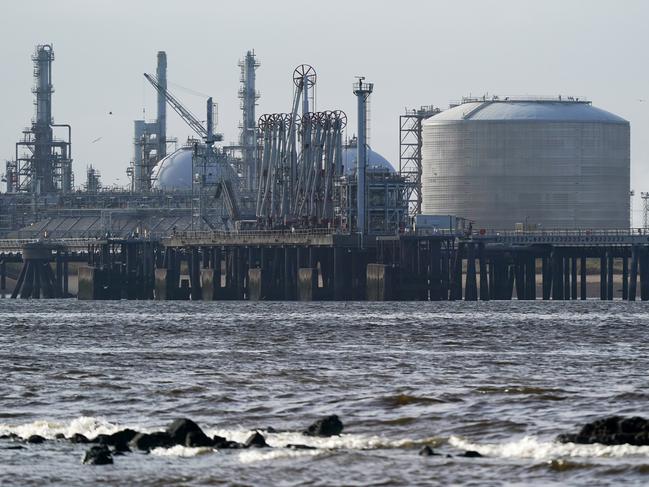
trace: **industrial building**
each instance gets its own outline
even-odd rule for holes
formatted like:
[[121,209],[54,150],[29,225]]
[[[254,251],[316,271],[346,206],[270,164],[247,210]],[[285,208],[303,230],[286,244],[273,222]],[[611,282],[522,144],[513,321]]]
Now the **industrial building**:
[[[260,94],[256,87],[256,71],[260,65],[254,51],[248,51],[238,65],[240,69],[241,124],[237,144],[223,144],[224,135],[216,131],[215,102],[207,98],[204,117],[192,114],[168,88],[168,60],[165,51],[158,52],[155,74],[143,74],[157,94],[155,120],[134,120],[133,159],[127,169],[131,184],[119,189],[103,186],[97,168],[88,165],[85,182],[75,185],[72,169],[71,126],[53,123],[52,107],[54,50],[51,45],[38,45],[33,56],[36,116],[16,145],[16,157],[5,165],[6,192],[0,195],[0,236],[37,238],[45,234],[66,237],[126,236],[135,233],[162,237],[171,231],[198,230],[216,231],[294,229],[325,229],[341,233],[384,235],[414,231],[415,216],[420,215],[417,232],[428,222],[450,217],[455,221],[470,222],[469,228],[497,230],[530,229],[614,229],[629,228],[630,123],[583,100],[571,98],[467,98],[443,111],[431,105],[408,111],[400,117],[400,157],[398,171],[367,143],[368,105],[374,86],[359,77],[352,90],[357,102],[358,123],[353,137],[347,138],[347,115],[335,107],[320,111],[315,103],[316,69],[304,63],[292,72],[293,101],[286,113],[255,114]],[[195,137],[181,144],[166,132],[168,106],[195,132]]]
[[474,228],[509,230],[516,228],[537,229],[623,229],[629,226],[630,156],[630,129],[628,121],[592,105],[591,101],[561,97],[549,99],[533,98],[495,98],[467,99],[445,111],[433,115],[423,121],[422,136],[422,213],[427,214],[452,214],[475,222]]

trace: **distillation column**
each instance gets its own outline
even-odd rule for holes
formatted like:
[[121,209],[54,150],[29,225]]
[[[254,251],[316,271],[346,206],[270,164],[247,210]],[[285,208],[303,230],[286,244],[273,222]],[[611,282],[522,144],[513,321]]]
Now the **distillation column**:
[[48,193],[53,191],[53,172],[51,156],[52,130],[51,126],[52,120],[52,62],[54,57],[52,48],[49,44],[38,47],[33,59],[35,67],[35,83],[34,92],[36,96],[36,119],[33,127],[34,137],[34,155],[32,171],[32,193]]
[[362,235],[366,233],[366,225],[365,182],[367,153],[367,144],[366,140],[367,134],[367,101],[373,90],[373,83],[364,83],[364,78],[360,77],[353,87],[353,92],[357,97],[358,124],[357,147],[357,221],[356,229]]
[[[158,91],[157,98],[157,159],[160,160],[166,156],[166,100],[163,92]],[[159,51],[157,54],[157,66],[156,75],[159,83],[166,91],[167,87],[167,59],[165,51]]]
[[257,131],[255,109],[258,100],[260,96],[256,89],[256,68],[260,66],[260,62],[256,58],[254,51],[248,51],[244,59],[239,64],[241,71],[241,86],[239,93],[243,118],[241,128],[240,141],[246,174],[246,188],[250,191],[254,191],[257,186]]

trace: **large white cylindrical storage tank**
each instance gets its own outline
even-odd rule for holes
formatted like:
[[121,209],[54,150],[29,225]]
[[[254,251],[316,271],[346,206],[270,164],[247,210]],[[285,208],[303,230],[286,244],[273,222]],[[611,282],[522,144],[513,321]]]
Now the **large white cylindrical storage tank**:
[[424,121],[422,131],[422,210],[424,214],[453,215],[475,221],[474,228],[513,230],[518,223],[541,229],[621,229],[629,227],[630,151],[630,127],[627,120],[593,106],[590,102],[572,100],[506,100],[470,101],[453,107]]

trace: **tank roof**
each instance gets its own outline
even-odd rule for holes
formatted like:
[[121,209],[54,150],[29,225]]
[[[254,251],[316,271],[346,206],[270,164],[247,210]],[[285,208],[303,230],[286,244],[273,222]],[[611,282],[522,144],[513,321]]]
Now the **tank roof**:
[[509,99],[476,100],[466,100],[462,103],[429,118],[423,123],[427,125],[442,122],[471,120],[480,121],[537,121],[560,122],[590,122],[628,124],[628,121],[614,114],[593,106],[590,102],[572,98],[566,99]]

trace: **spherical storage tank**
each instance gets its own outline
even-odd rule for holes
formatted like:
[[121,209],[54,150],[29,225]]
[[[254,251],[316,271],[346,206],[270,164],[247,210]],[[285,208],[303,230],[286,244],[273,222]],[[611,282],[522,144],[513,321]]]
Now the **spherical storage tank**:
[[475,221],[474,228],[512,230],[518,222],[543,229],[620,229],[629,227],[630,149],[630,127],[626,120],[593,106],[588,102],[573,100],[504,100],[464,102],[424,121],[422,129],[422,213],[427,214],[451,214]]

